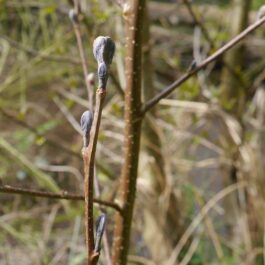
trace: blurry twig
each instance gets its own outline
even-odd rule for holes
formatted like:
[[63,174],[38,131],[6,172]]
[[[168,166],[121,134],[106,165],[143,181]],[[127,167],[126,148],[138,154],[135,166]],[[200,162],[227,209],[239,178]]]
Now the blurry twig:
[[26,47],[19,43],[13,40],[6,36],[1,36],[0,34],[0,39],[6,40],[10,45],[17,49],[23,50],[24,51],[29,54],[34,56],[38,56],[41,59],[52,61],[60,62],[64,63],[68,63],[76,65],[80,64],[80,60],[78,60],[68,57],[61,56],[51,55],[46,54],[40,51],[36,50],[32,48]]
[[262,18],[253,24],[248,27],[238,35],[236,36],[226,44],[211,55],[207,58],[200,64],[192,70],[191,71],[186,73],[170,85],[169,86],[165,88],[154,97],[146,102],[142,107],[142,114],[144,114],[156,105],[159,101],[167,96],[171,93],[178,87],[191,77],[209,64],[214,61],[226,52],[232,48],[243,39],[263,24],[265,23],[265,17],[262,17]]
[[258,248],[251,249],[251,252],[246,254],[250,254],[246,256],[245,263],[247,265],[251,265],[255,263],[255,259],[258,255],[262,255],[262,253],[264,257],[265,249],[265,248],[260,247]]
[[[84,195],[80,194],[71,193],[67,191],[62,191],[61,193],[57,193],[42,191],[38,191],[31,189],[24,188],[11,186],[9,185],[1,185],[0,183],[0,193],[17,194],[18,194],[35,197],[39,197],[53,199],[59,199],[77,201],[83,201],[84,199]],[[95,198],[94,197],[93,202],[102,206],[109,207],[119,212],[121,212],[121,208],[115,203],[110,202]]]
[[60,89],[62,88],[58,89],[56,87],[56,92],[62,96],[75,102],[81,106],[85,107],[86,109],[88,105],[88,101],[78,96],[77,95],[70,92],[65,89]]
[[69,122],[76,131],[80,134],[82,134],[82,131],[79,124],[76,120],[74,116],[72,115],[70,111],[68,111],[68,110],[63,103],[58,97],[54,97],[53,101],[55,102],[55,103],[59,108]]
[[110,0],[107,2],[115,2],[115,4],[119,6],[121,8],[123,8],[124,2],[124,0]]
[[[188,11],[192,18],[195,24],[200,28],[203,35],[206,41],[208,42],[210,50],[216,49],[218,48],[213,39],[211,38],[209,33],[207,29],[204,25],[203,23],[194,11],[190,2],[190,0],[183,0],[183,2],[186,6]],[[229,65],[224,59],[223,62],[224,65],[231,74],[236,77],[242,86],[245,86],[244,82],[242,80],[240,73],[233,68],[233,66]],[[198,60],[199,57],[194,56],[195,61],[197,64],[198,66],[201,62],[201,60]],[[207,90],[204,89],[203,94],[207,97],[209,97]],[[200,52],[200,45],[198,45],[197,54],[199,50]],[[205,78],[205,76],[201,76],[203,77],[204,80]],[[198,76],[199,78],[200,80],[200,76]]]
[[81,33],[80,24],[78,16],[80,12],[80,6],[79,1],[76,0],[75,3],[75,10],[70,10],[70,11],[69,15],[72,22],[76,38],[81,61],[83,70],[84,78],[87,90],[89,102],[89,107],[92,112],[93,109],[93,91],[91,87],[90,83],[88,79],[88,70],[87,59],[85,54],[85,50],[83,45]]
[[200,27],[205,38],[210,45],[210,48],[214,48],[215,47],[214,43],[209,34],[203,23],[202,23],[198,17],[195,13],[193,9],[189,0],[183,0],[183,2],[187,8],[191,16],[194,21],[194,23],[198,25]]
[[129,255],[128,258],[128,260],[134,263],[144,265],[156,265],[156,263],[155,262],[144,257],[133,255]]
[[194,253],[198,247],[200,242],[200,238],[198,236],[193,239],[187,252],[183,259],[179,265],[188,265],[190,261],[191,260]]
[[110,72],[110,76],[115,88],[116,88],[117,92],[119,93],[122,98],[124,98],[125,93],[124,92],[124,91],[121,86],[115,75],[111,70]]
[[73,230],[72,237],[70,243],[70,247],[68,258],[68,263],[69,265],[72,264],[72,260],[74,256],[75,252],[75,247],[78,243],[79,233],[81,229],[81,227],[82,221],[81,216],[77,216],[75,219]]
[[78,169],[72,166],[64,165],[54,165],[42,163],[38,163],[37,166],[40,169],[44,171],[55,172],[68,172],[74,175],[78,182],[81,183],[82,179],[82,175]]
[[214,196],[206,203],[198,214],[193,220],[192,222],[187,229],[183,234],[174,250],[171,255],[168,261],[167,265],[173,265],[177,259],[181,251],[187,242],[189,238],[196,229],[201,222],[212,208],[214,207],[216,203],[225,197],[229,194],[237,190],[245,188],[248,184],[245,182],[238,182],[238,183],[230,185],[219,192]]

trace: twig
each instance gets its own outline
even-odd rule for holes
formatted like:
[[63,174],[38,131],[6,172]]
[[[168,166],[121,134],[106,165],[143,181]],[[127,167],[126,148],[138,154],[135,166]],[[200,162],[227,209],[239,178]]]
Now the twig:
[[[87,61],[83,44],[82,39],[80,27],[80,23],[78,17],[79,12],[80,14],[80,6],[78,1],[75,1],[75,10],[73,10],[70,11],[69,16],[72,22],[76,38],[81,61],[83,70],[84,80],[86,85],[89,101],[89,107],[92,112],[93,108],[93,91],[91,87],[90,83],[88,79],[88,68]],[[74,12],[71,13],[71,11],[72,11]]]
[[63,103],[59,98],[60,97],[54,97],[53,100],[54,102],[58,107],[68,121],[77,132],[81,135],[82,133],[79,123],[77,122],[75,118],[72,114]]
[[262,25],[265,21],[265,17],[262,17],[262,18],[247,28],[238,35],[231,40],[225,45],[219,49],[206,59],[192,71],[186,73],[170,85],[169,86],[165,88],[153,98],[148,101],[143,105],[142,110],[142,114],[144,114],[152,108],[162,99],[166,97],[178,87],[191,77],[209,64],[214,61],[218,58],[223,54],[232,48],[243,39],[256,29]]
[[194,23],[198,25],[200,27],[205,38],[210,45],[211,48],[213,48],[215,47],[214,43],[209,34],[207,30],[204,25],[197,16],[194,11],[189,0],[183,0],[183,2],[187,8],[191,16],[194,21]]
[[[39,191],[31,189],[26,188],[16,187],[8,185],[0,185],[0,193],[14,194],[18,194],[35,197],[39,197],[53,199],[59,199],[77,201],[83,201],[84,199],[84,195],[80,194],[72,193],[67,191],[63,191],[60,193],[56,193],[44,191]],[[118,204],[106,201],[99,199],[95,198],[94,197],[93,202],[102,206],[108,207],[113,209],[121,213],[121,209]]]
[[193,239],[187,252],[183,259],[179,265],[188,265],[194,254],[196,250],[197,249],[200,242],[200,238],[198,236]]
[[89,264],[96,264],[98,257],[99,253],[94,253],[94,233],[93,229],[94,225],[93,220],[93,193],[94,167],[96,148],[101,117],[104,99],[105,99],[106,91],[104,88],[99,88],[96,93],[96,102],[94,115],[93,122],[90,134],[90,141],[88,147],[84,147],[82,151],[83,158],[84,162],[85,194],[85,214],[86,236],[86,241],[88,249]]
[[144,265],[156,265],[156,263],[151,260],[149,260],[144,257],[133,255],[129,255],[128,258],[128,260],[137,264]]
[[46,53],[36,50],[35,50],[32,48],[26,47],[19,43],[6,36],[1,35],[0,38],[5,40],[12,46],[17,49],[23,50],[24,51],[28,54],[30,55],[37,56],[42,59],[45,60],[58,62],[63,63],[68,63],[76,65],[80,64],[80,60],[77,60],[69,57],[53,55],[50,55]]

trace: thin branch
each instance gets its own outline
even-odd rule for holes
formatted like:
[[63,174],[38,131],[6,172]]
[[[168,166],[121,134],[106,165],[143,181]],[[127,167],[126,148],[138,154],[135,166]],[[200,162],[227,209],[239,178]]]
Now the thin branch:
[[8,37],[3,35],[1,35],[0,38],[5,40],[13,47],[17,49],[22,50],[28,54],[33,56],[37,56],[42,59],[45,60],[58,62],[63,63],[68,63],[76,65],[80,64],[80,60],[77,60],[69,57],[53,55],[49,55],[48,53],[42,52],[29,47],[24,46]]
[[229,194],[237,190],[243,189],[247,187],[247,183],[245,182],[238,182],[227,187],[220,191],[211,198],[202,208],[198,215],[193,218],[193,220],[186,230],[183,234],[175,248],[172,253],[167,263],[168,265],[172,265],[175,264],[179,254],[185,245],[192,234],[211,209],[217,204],[217,202],[221,200]]
[[83,45],[81,33],[80,24],[78,17],[78,15],[80,12],[80,8],[79,1],[75,1],[75,14],[73,14],[77,16],[71,19],[72,21],[75,34],[78,46],[78,48],[82,65],[83,71],[84,79],[86,86],[88,95],[89,103],[89,107],[92,112],[93,109],[93,91],[91,87],[90,83],[88,79],[88,70],[87,59],[85,54],[85,50]]
[[205,38],[210,45],[211,48],[213,48],[215,47],[214,43],[209,34],[207,30],[204,25],[197,16],[194,11],[189,0],[183,0],[183,2],[187,8],[195,24],[196,24],[200,27],[203,34]]
[[53,100],[54,102],[58,107],[68,121],[77,132],[81,135],[82,135],[82,131],[79,124],[76,120],[72,113],[71,113],[59,98],[60,97],[54,97]]
[[[218,48],[213,39],[211,38],[209,33],[207,29],[204,25],[202,21],[200,19],[196,14],[190,2],[190,0],[183,0],[183,2],[187,8],[187,9],[193,20],[196,25],[200,28],[203,35],[205,39],[208,43],[211,50],[217,49]],[[230,65],[224,60],[222,62],[229,72],[239,81],[241,86],[245,86],[244,87],[246,90],[247,88],[240,74],[234,67]]]
[[[54,199],[59,199],[77,201],[84,201],[84,195],[80,194],[72,193],[67,191],[63,191],[60,193],[56,193],[43,191],[39,191],[31,189],[26,188],[16,187],[8,185],[0,185],[0,193],[15,194],[19,194],[28,196],[45,198]],[[99,199],[95,198],[94,197],[93,202],[102,206],[108,207],[113,209],[121,213],[121,209],[118,204],[106,201]]]
[[104,101],[106,93],[105,89],[99,88],[96,93],[96,102],[94,115],[93,122],[90,134],[90,141],[88,147],[84,147],[82,151],[83,158],[84,162],[84,174],[85,182],[84,186],[85,198],[85,214],[86,236],[86,241],[88,250],[89,264],[96,264],[98,259],[99,253],[94,253],[94,231],[93,226],[94,228],[93,217],[93,194],[94,170],[94,166],[96,150],[99,129],[102,111]]
[[145,103],[142,108],[142,114],[144,114],[152,108],[162,99],[166,97],[187,80],[192,76],[204,68],[209,64],[214,61],[226,52],[232,48],[243,39],[263,24],[265,23],[265,16],[247,28],[238,35],[231,40],[225,45],[219,49],[206,59],[192,71],[186,73],[170,85],[164,89],[153,98]]
[[120,94],[121,98],[124,98],[124,93],[125,95],[124,91],[121,86],[115,75],[111,70],[110,72],[110,76],[112,81],[114,85],[114,88],[116,88],[117,92]]

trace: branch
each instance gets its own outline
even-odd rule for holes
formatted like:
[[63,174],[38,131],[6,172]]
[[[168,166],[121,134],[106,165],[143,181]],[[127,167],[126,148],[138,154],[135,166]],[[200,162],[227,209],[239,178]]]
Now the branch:
[[207,58],[199,65],[193,70],[189,72],[186,73],[170,85],[164,89],[153,98],[145,103],[142,108],[142,114],[144,114],[152,108],[162,99],[166,97],[187,80],[192,76],[204,68],[209,64],[214,61],[227,51],[234,47],[234,46],[260,26],[265,23],[265,17],[262,17],[262,18],[253,24],[251,25],[238,35],[231,40],[225,45],[219,49],[217,51]]
[[213,48],[215,47],[214,43],[209,34],[203,23],[200,20],[195,13],[191,5],[190,0],[183,0],[184,5],[186,6],[188,11],[192,18],[195,24],[196,24],[200,27],[203,34],[205,38],[210,45],[211,48]]
[[90,139],[88,147],[84,147],[82,151],[83,158],[84,164],[84,176],[85,180],[84,184],[85,200],[85,215],[86,237],[86,241],[88,249],[89,264],[94,264],[93,261],[94,258],[98,258],[98,256],[95,257],[94,248],[94,238],[93,207],[93,192],[94,168],[96,148],[101,117],[104,99],[105,99],[106,92],[104,88],[99,88],[96,93],[96,103],[94,116],[91,130],[90,135]]
[[[199,18],[194,11],[190,2],[190,0],[183,0],[184,5],[188,8],[187,9],[195,24],[200,28],[203,35],[205,39],[208,43],[211,50],[214,50],[218,48],[214,42],[215,41],[211,38],[209,33],[203,23]],[[245,89],[247,89],[246,86],[242,80],[240,73],[237,72],[235,67],[233,67],[224,60],[222,63],[223,63],[224,67],[226,67],[229,72],[232,75],[239,81],[241,86],[244,86]]]
[[[71,193],[67,191],[63,191],[60,193],[56,193],[43,191],[39,191],[31,189],[24,188],[11,186],[9,185],[0,185],[0,193],[15,194],[19,194],[28,196],[45,198],[54,199],[60,199],[76,201],[83,201],[85,196],[81,194]],[[118,204],[111,202],[110,202],[95,198],[94,200],[93,198],[93,202],[100,205],[111,208],[121,213],[121,209]]]
[[123,210],[123,215],[116,218],[115,226],[113,250],[113,257],[112,264],[114,265],[127,264],[127,258],[129,250],[130,240],[130,235],[136,191],[136,186],[138,166],[140,147],[141,125],[142,121],[141,110],[141,86],[142,80],[141,76],[142,68],[142,39],[143,21],[146,3],[146,0],[130,0],[124,11],[124,16],[126,24],[126,72],[126,80],[127,86],[125,92],[125,128],[124,157],[124,161],[122,169],[121,179],[119,191],[119,197]]
[[78,16],[81,11],[80,12],[80,8],[79,1],[75,1],[75,11],[74,9],[70,10],[69,15],[70,18],[72,22],[76,38],[81,61],[82,65],[83,73],[88,95],[89,103],[89,107],[92,112],[93,109],[93,91],[91,87],[91,85],[88,79],[88,68],[87,61],[81,35],[80,24]]

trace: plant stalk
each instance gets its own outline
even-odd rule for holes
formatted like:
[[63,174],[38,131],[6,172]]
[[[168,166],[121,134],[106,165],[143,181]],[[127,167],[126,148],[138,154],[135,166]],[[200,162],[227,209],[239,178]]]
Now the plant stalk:
[[100,123],[103,105],[106,93],[106,90],[102,88],[99,88],[96,93],[96,102],[93,122],[90,134],[90,141],[88,147],[84,147],[82,151],[83,158],[84,164],[84,178],[85,178],[84,182],[85,188],[84,186],[85,204],[85,219],[86,237],[86,241],[88,257],[88,265],[93,265],[97,263],[98,256],[94,252],[94,234],[93,211],[93,197],[94,169],[96,149],[97,142]]
[[141,92],[142,44],[143,17],[145,10],[145,0],[130,0],[124,11],[124,15],[126,24],[127,40],[126,49],[127,47],[126,68],[126,80],[127,85],[125,93],[125,133],[124,154],[125,160],[123,164],[122,171],[119,193],[119,197],[123,210],[123,215],[116,215],[116,219],[114,236],[113,257],[112,265],[123,265],[127,263],[127,256],[129,251],[130,233],[135,199],[138,164],[140,147],[140,141],[142,117],[141,112]]

